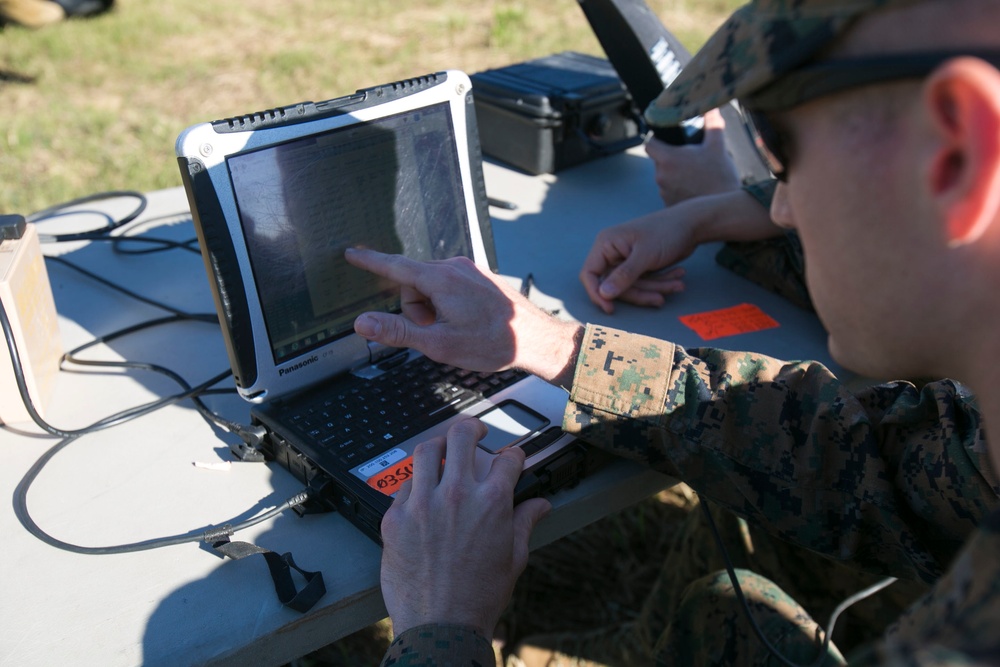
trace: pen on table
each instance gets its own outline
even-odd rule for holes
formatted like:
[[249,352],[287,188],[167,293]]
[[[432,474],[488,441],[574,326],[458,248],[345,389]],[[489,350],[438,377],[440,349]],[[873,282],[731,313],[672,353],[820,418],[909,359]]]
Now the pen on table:
[[528,297],[534,282],[532,273],[528,273],[522,281],[521,283],[520,290],[521,295]]
[[489,207],[490,206],[512,211],[517,209],[517,205],[511,202],[491,197],[488,197],[487,199]]

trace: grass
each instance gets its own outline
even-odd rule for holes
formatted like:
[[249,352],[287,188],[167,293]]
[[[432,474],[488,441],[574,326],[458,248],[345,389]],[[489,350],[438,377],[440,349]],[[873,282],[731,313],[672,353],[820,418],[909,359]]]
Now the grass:
[[[0,104],[4,121],[0,131],[0,213],[28,213],[67,200],[105,190],[154,190],[180,184],[172,148],[179,131],[194,123],[306,100],[336,97],[370,85],[453,67],[472,72],[569,49],[600,55],[600,48],[575,1],[556,2],[441,0],[401,3],[397,0],[242,0],[237,12],[232,4],[187,0],[118,0],[114,12],[89,20],[72,20],[35,32],[8,25],[0,37]],[[738,2],[733,0],[651,0],[650,5],[690,48],[696,48]]]
[[[527,568],[518,581],[510,604],[501,619],[498,634],[509,649],[528,636],[550,633],[581,632],[635,620],[646,594],[661,570],[663,557],[668,551],[684,518],[697,504],[694,494],[686,485],[680,484],[620,512],[606,517],[531,554]],[[288,667],[365,667],[379,663],[392,638],[391,624],[387,619],[294,662]]]

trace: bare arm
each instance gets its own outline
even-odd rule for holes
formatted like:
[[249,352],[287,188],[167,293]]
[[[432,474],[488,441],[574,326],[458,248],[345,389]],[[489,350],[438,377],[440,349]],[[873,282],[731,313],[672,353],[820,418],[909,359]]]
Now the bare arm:
[[664,271],[690,256],[700,244],[717,241],[741,241],[758,240],[780,235],[783,231],[771,222],[768,211],[748,193],[739,189],[718,194],[692,198],[670,207],[604,230],[598,235],[581,269],[580,278],[591,300],[609,314],[613,311],[613,300],[618,299],[637,305],[657,307],[664,303],[665,296],[683,288],[679,271]]

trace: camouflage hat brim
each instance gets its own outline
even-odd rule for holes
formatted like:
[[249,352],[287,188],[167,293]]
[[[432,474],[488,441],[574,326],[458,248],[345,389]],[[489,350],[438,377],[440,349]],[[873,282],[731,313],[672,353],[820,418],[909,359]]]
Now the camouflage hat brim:
[[886,5],[904,4],[914,0],[757,0],[738,9],[693,58],[674,81],[644,112],[649,125],[660,127],[676,125],[687,119],[704,113],[733,99],[746,97],[811,59],[847,28],[858,17]]

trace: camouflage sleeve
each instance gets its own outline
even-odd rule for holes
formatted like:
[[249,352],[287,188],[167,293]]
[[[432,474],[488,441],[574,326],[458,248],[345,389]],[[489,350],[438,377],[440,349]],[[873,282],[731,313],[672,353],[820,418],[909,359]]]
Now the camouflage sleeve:
[[666,341],[589,325],[584,336],[563,427],[589,442],[683,480],[700,493],[725,506],[777,536],[839,560],[852,561],[872,572],[934,581],[989,509],[997,507],[1000,486],[989,464],[978,410],[972,397],[953,381],[939,381],[920,387],[900,381],[850,393],[823,365],[813,362],[785,362],[754,353],[701,349],[687,351]]
[[770,209],[771,204],[777,187],[777,179],[773,178],[761,181],[744,185],[743,189],[752,196],[765,208]]
[[[782,235],[772,238],[755,241],[727,241],[716,255],[717,263],[735,273],[783,297],[800,307],[812,311],[813,307],[805,280],[805,261],[798,235],[793,231],[787,231]],[[769,209],[778,181],[772,180],[746,185],[742,188],[763,206]]]
[[861,648],[850,656],[849,665],[950,666],[995,665],[1000,654],[1000,636],[992,629],[1000,615],[1000,563],[996,557],[1000,546],[1000,512],[996,512],[985,519],[943,578],[922,598],[906,610],[889,628],[879,642]]
[[440,624],[418,626],[410,629],[397,636],[390,645],[381,663],[381,667],[494,667],[496,663],[495,653],[489,640],[481,633],[469,627],[457,625]]

